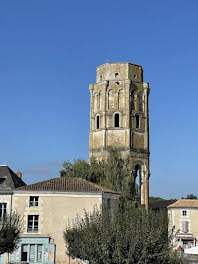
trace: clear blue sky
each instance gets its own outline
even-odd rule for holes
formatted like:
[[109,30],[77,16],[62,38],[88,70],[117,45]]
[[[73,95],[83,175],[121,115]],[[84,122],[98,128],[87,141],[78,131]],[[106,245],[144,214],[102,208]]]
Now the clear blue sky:
[[120,1],[114,0],[103,0],[99,1],[89,0],[82,1],[46,0],[35,1],[30,0],[1,1],[0,6],[0,156],[0,164],[7,163],[15,171],[19,169],[23,172],[23,178],[27,183],[31,183],[59,176],[59,171],[64,160],[73,160],[77,158],[88,159],[89,105],[89,92],[88,85],[95,82],[96,66],[108,62],[130,62],[142,65],[144,69],[144,80],[150,83],[151,91],[150,102],[151,175],[150,186],[150,194],[167,198],[174,197],[178,198],[191,192],[198,196],[198,173],[196,165],[198,163],[197,146],[198,123],[197,118],[198,90],[198,14],[198,0],[168,0],[164,1],[154,0],[126,0]]

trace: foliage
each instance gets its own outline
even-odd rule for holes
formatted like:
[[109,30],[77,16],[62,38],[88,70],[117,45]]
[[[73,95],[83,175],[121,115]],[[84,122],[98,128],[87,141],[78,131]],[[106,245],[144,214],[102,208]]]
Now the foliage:
[[180,263],[175,255],[171,258],[168,235],[167,220],[163,212],[157,213],[150,211],[147,213],[144,207],[140,206],[136,208],[132,205],[116,213],[112,217],[112,213],[108,210],[104,209],[102,211],[97,209],[91,214],[85,213],[85,218],[83,219],[77,218],[75,224],[72,228],[68,228],[64,233],[64,238],[67,245],[68,254],[73,258],[77,258],[83,260],[87,260],[92,264],[146,264],[144,263],[151,264],[155,263],[162,264],[173,264]]
[[193,194],[189,194],[184,198],[182,199],[195,199],[196,201],[197,198],[198,197]]
[[73,164],[67,161],[62,164],[64,169],[60,171],[60,177],[73,177],[82,178],[86,180],[90,181],[105,187],[122,193],[120,199],[122,203],[135,200],[135,188],[136,184],[133,178],[130,174],[129,158],[122,158],[120,153],[117,149],[113,148],[108,148],[109,154],[106,160],[98,161],[92,157],[90,164],[83,160],[76,160]]
[[6,215],[3,220],[0,221],[0,254],[2,254],[6,252],[8,253],[12,253],[17,247],[18,241],[20,236],[21,228],[21,223],[19,215],[15,214],[17,213],[13,213],[10,215]]
[[155,202],[164,200],[164,199],[160,197],[156,197],[150,196],[149,199],[149,204],[151,204]]

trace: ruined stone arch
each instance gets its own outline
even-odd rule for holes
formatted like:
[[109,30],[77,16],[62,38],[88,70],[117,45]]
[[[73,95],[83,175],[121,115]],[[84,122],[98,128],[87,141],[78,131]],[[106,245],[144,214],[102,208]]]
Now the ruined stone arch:
[[132,177],[133,177],[136,184],[135,189],[136,187],[135,191],[136,195],[136,199],[142,203],[144,203],[145,195],[145,181],[146,167],[144,163],[142,161],[138,160],[133,164],[132,169]]

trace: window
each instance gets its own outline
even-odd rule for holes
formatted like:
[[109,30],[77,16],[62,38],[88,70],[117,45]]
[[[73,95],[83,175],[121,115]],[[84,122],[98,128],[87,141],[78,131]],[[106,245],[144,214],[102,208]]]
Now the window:
[[32,207],[37,207],[38,205],[39,197],[37,196],[30,196],[29,206]]
[[183,234],[184,233],[188,233],[189,231],[189,222],[187,221],[182,221],[181,225],[182,229]]
[[114,127],[119,127],[119,115],[117,112],[114,116]]
[[111,199],[107,199],[107,209],[111,209]]
[[187,211],[185,210],[182,211],[182,216],[187,216]]
[[30,263],[31,262],[42,262],[43,249],[43,245],[41,244],[22,244],[22,250],[21,261],[25,261],[27,262],[29,258]]
[[23,261],[27,261],[28,247],[28,245],[22,245],[22,255],[21,260]]
[[135,73],[134,75],[134,79],[137,79],[137,75]]
[[100,127],[100,117],[98,115],[96,118],[96,129],[99,129]]
[[27,232],[38,232],[39,216],[37,215],[28,215],[28,225]]
[[38,262],[42,262],[42,250],[43,246],[42,245],[38,245],[37,250],[37,260]]
[[136,126],[135,127],[139,129],[140,123],[140,119],[138,114],[136,114],[135,118],[136,122]]
[[35,245],[30,245],[30,250],[29,261],[31,262],[35,262]]
[[0,203],[0,220],[4,220],[6,215],[7,205],[6,203]]
[[119,76],[118,75],[118,73],[115,73],[115,77]]

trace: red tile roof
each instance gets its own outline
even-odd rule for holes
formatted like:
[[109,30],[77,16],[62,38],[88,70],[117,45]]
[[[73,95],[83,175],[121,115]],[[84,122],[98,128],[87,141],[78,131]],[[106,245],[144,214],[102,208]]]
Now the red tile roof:
[[44,191],[58,191],[69,192],[73,191],[80,192],[100,192],[113,193],[118,194],[118,192],[105,188],[91,182],[78,178],[71,178],[64,177],[60,178],[55,178],[45,181],[40,182],[33,184],[28,185],[17,188],[17,190],[25,190]]
[[179,208],[177,207],[182,208],[180,207],[185,208],[198,208],[198,200],[186,199],[181,199],[179,200],[178,200],[174,203],[168,206],[168,208]]

